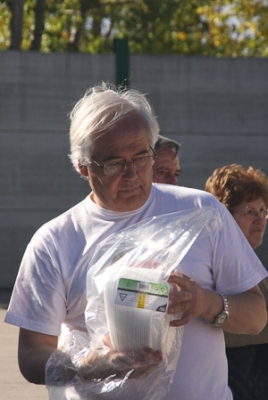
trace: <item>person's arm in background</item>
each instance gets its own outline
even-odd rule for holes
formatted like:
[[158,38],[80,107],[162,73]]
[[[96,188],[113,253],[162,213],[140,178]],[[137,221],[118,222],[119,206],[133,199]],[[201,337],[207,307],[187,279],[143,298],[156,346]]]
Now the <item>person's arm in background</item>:
[[251,345],[256,345],[261,344],[268,343],[268,324],[266,324],[265,328],[257,335],[251,336],[253,335],[241,334],[234,334],[226,332],[224,332],[226,347],[230,348],[233,347],[241,347]]
[[[261,344],[268,343],[268,323],[267,323],[263,330],[257,335],[253,336],[252,335],[234,334],[225,332],[225,337],[226,347],[241,347],[249,345]],[[266,309],[268,309],[268,278],[266,278],[260,282],[259,286],[264,296],[266,303]]]

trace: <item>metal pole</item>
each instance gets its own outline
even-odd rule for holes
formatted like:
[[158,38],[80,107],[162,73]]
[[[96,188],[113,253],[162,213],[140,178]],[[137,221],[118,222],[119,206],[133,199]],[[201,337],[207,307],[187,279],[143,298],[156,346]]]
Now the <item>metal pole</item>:
[[121,87],[125,87],[127,89],[129,86],[129,56],[128,39],[124,38],[122,39],[115,39],[114,42],[114,49],[116,65],[116,85]]

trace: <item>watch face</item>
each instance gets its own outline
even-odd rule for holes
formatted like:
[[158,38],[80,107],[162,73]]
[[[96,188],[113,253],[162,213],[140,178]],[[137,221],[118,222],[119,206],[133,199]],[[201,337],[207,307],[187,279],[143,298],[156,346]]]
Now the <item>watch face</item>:
[[221,298],[222,296],[223,304],[223,310],[215,319],[214,323],[211,324],[218,327],[219,327],[225,323],[229,316],[229,311],[228,300],[225,295],[220,294]]
[[217,319],[217,325],[222,325],[227,319],[227,314],[223,313],[224,314],[219,315]]

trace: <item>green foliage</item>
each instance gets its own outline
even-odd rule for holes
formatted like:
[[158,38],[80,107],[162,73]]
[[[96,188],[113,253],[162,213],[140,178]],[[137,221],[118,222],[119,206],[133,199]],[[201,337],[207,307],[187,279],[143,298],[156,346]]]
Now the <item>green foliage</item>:
[[203,15],[207,22],[209,27],[208,34],[203,38],[207,53],[207,55],[224,56],[230,56],[234,57],[239,56],[259,56],[268,57],[268,5],[267,1],[253,0],[238,0],[235,2],[218,0],[199,8],[200,15]]
[[[129,46],[131,54],[184,54],[222,57],[223,56],[244,56],[248,57],[255,56],[268,57],[268,0],[260,0],[147,0],[43,0],[44,6],[44,13],[40,16],[43,22],[40,37],[40,52],[65,52],[70,51],[84,53],[113,53],[113,39],[125,37],[129,39]],[[33,38],[36,33],[35,26],[38,15],[37,0],[25,0],[21,49],[26,51],[32,49]],[[0,50],[8,49],[10,41],[10,22],[11,16],[10,1],[0,2]]]
[[8,48],[10,41],[10,28],[9,30],[11,18],[11,13],[9,8],[6,2],[0,2],[0,50],[4,50]]
[[21,49],[24,50],[28,50],[30,49],[33,32],[35,21],[35,16],[34,12],[35,0],[26,0],[24,4],[24,14],[23,23],[22,42]]

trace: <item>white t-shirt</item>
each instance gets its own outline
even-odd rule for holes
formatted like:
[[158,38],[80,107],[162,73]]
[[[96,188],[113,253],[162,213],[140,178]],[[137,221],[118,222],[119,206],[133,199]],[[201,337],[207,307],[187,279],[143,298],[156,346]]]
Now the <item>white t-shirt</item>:
[[[51,335],[59,335],[63,326],[69,329],[86,330],[84,315],[86,304],[86,277],[89,261],[98,243],[113,233],[150,217],[193,208],[210,207],[218,209],[222,217],[222,229],[207,236],[197,240],[180,264],[180,269],[203,287],[226,295],[245,291],[253,287],[266,277],[267,273],[230,214],[213,196],[203,191],[170,185],[154,184],[147,202],[139,209],[129,212],[115,212],[100,207],[91,200],[90,196],[63,214],[42,226],[34,235],[24,254],[5,321],[26,329]],[[227,364],[222,330],[214,327],[198,318],[186,325],[177,369],[171,389],[165,400],[231,400],[232,396],[227,384]]]

